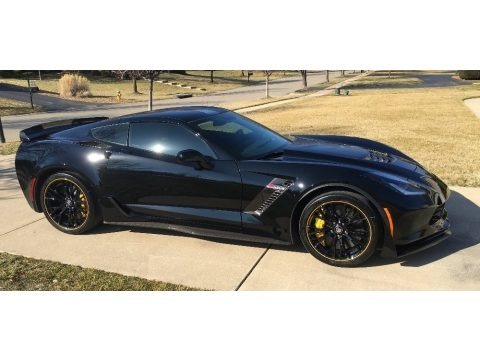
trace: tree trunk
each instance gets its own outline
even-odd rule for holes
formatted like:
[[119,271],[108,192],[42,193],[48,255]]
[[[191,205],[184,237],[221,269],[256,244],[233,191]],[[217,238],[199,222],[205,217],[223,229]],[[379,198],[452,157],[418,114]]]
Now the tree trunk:
[[245,77],[244,70],[241,70],[241,77]]
[[266,98],[267,98],[271,97],[269,95],[269,75],[267,75],[266,78]]
[[41,71],[42,70],[38,70],[39,80],[41,81],[42,80]]
[[326,70],[326,82],[329,83],[330,82],[329,79],[329,70]]
[[149,96],[148,111],[152,111],[153,105],[153,89],[154,81],[153,77],[149,79]]
[[391,78],[391,70],[389,70],[388,73],[388,78]]
[[6,142],[4,134],[3,127],[1,120],[1,116],[0,119],[0,141],[1,143],[5,143]]
[[307,72],[308,71],[304,70],[299,71],[301,72],[303,87],[306,91],[307,87]]
[[133,93],[136,94],[138,93],[137,82],[137,78],[134,76],[132,76],[133,86]]
[[345,70],[341,70],[341,76],[344,77],[345,75]]
[[211,70],[210,73],[210,82],[213,83],[214,82],[213,79],[213,70]]

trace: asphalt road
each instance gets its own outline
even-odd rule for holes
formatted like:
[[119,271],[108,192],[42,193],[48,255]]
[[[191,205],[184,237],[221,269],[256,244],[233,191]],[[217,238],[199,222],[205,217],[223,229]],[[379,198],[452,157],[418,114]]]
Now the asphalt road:
[[[146,102],[142,103],[112,104],[90,104],[81,102],[69,101],[46,95],[42,95],[42,101],[52,103],[45,108],[50,109],[46,112],[31,114],[1,117],[7,142],[18,139],[18,132],[25,128],[49,121],[79,117],[100,116],[106,116],[113,117],[143,111],[147,108]],[[154,101],[154,110],[168,107],[199,105],[221,106],[222,104],[260,99],[265,96],[265,83],[255,84],[207,95],[183,99],[169,99]],[[302,88],[301,76],[294,76],[270,81],[270,94],[273,98],[289,94]],[[323,72],[308,74],[308,82],[311,85],[325,82],[325,76]],[[5,91],[0,89],[0,97],[23,96],[22,92],[18,92],[9,90]],[[331,72],[330,76],[331,80],[339,76],[341,72]],[[40,93],[33,96],[40,96]]]
[[468,83],[470,83],[460,79],[455,79],[451,77],[455,74],[453,73],[447,72],[449,73],[412,73],[412,76],[417,77],[424,82],[417,87],[441,87],[456,86]]

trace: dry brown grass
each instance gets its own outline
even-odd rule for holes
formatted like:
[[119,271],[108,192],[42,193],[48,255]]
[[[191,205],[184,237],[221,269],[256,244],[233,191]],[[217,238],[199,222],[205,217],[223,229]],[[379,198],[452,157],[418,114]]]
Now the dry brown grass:
[[304,96],[303,94],[299,94],[289,95],[257,99],[253,100],[249,100],[225,103],[220,106],[227,109],[234,110],[241,109],[255,106],[267,104],[278,102],[285,100],[296,98]]
[[349,88],[374,88],[397,87],[404,87],[417,85],[421,85],[423,81],[417,77],[411,76],[412,74],[404,72],[394,72],[390,75],[385,72],[375,72],[348,85]]
[[41,111],[41,108],[35,105],[34,109],[32,109],[30,103],[22,102],[8,99],[0,97],[0,117],[3,116],[26,114]]
[[[190,86],[195,86],[196,89],[183,88],[155,82],[153,96],[155,100],[170,98],[179,93],[192,93],[194,96],[237,88],[243,86],[248,86],[247,77],[241,77],[241,70],[222,70],[214,71],[214,82],[210,83],[210,71],[188,70],[186,75],[170,73],[161,73],[157,80],[167,80],[172,81]],[[145,80],[138,80],[137,83],[139,93],[133,93],[132,80],[120,80],[113,78],[89,76],[90,90],[91,96],[87,98],[70,98],[73,100],[100,103],[117,103],[117,91],[120,91],[122,95],[122,102],[146,101],[148,97],[149,82]],[[58,76],[48,74],[43,76],[43,80],[35,80],[41,92],[47,93],[53,96],[59,96],[59,83]],[[23,79],[4,78],[0,78],[0,82],[26,87],[28,81]],[[271,80],[287,76],[298,75],[298,72],[292,71],[277,71],[272,74]],[[253,71],[250,84],[254,84],[257,81],[264,81],[265,77],[262,71]],[[199,90],[201,87],[206,91]]]
[[20,141],[10,141],[12,142],[0,143],[0,155],[8,155],[15,154],[20,144]]
[[309,133],[338,134],[365,137],[383,142],[397,148],[416,159],[451,185],[480,186],[480,120],[464,105],[463,98],[480,96],[480,88],[470,85],[456,87],[425,89],[353,90],[350,96],[328,96],[313,98],[306,98],[281,106],[249,113],[250,117],[282,133]]

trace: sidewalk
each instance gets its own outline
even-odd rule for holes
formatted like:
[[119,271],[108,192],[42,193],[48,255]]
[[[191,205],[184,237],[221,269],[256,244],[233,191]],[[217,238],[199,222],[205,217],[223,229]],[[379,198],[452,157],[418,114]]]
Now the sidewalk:
[[475,115],[480,119],[480,98],[471,98],[473,99],[468,99],[464,100],[465,105],[470,108]]
[[95,232],[79,236],[67,235],[54,229],[42,216],[29,208],[18,186],[13,168],[14,156],[0,156],[0,251],[41,259],[53,260],[65,263],[202,288],[223,290],[337,290],[480,290],[480,236],[477,229],[480,219],[480,188],[452,187],[452,195],[447,207],[452,225],[453,236],[438,246],[399,261],[382,259],[377,255],[363,267],[348,269],[331,267],[316,260],[299,246],[293,247],[278,247],[223,240],[210,240],[157,230],[102,225]]

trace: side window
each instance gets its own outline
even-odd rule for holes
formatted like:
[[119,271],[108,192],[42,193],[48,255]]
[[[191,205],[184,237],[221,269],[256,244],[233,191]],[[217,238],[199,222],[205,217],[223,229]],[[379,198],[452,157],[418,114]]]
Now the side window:
[[160,123],[131,123],[130,130],[129,146],[137,148],[151,151],[155,153],[176,156],[180,151],[190,149],[196,150],[205,155],[215,158],[215,154],[203,140],[187,129],[179,125],[158,122]]
[[102,127],[92,129],[92,133],[93,137],[103,141],[117,144],[127,146],[128,129],[129,125],[127,124],[119,124],[117,125],[110,125]]

